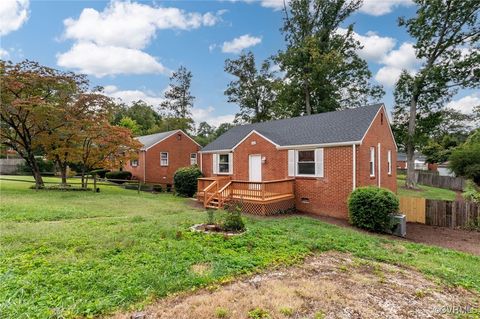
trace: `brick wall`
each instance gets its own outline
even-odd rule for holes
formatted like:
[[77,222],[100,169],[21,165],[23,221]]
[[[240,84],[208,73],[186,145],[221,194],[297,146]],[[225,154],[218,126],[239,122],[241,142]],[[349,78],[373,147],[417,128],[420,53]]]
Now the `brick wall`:
[[[190,153],[198,153],[200,147],[195,143],[182,131],[171,136],[150,148],[145,152],[141,152],[139,156],[139,167],[131,167],[129,162],[126,166],[125,170],[131,171],[134,176],[143,181],[143,174],[145,162],[146,162],[145,175],[145,182],[165,185],[168,184],[173,184],[173,177],[176,170],[181,167],[190,166]],[[160,166],[160,152],[168,152],[168,166]],[[200,165],[200,156],[197,155],[198,164]]]
[[[277,150],[275,145],[265,139],[257,134],[255,132],[236,148],[233,157],[233,172],[232,179],[241,180],[249,180],[249,155],[253,155],[256,154],[265,157],[265,161],[262,165],[262,180],[266,181],[271,180],[283,179],[288,178],[288,172],[287,168],[288,162],[288,150]],[[213,174],[213,155],[209,153],[205,154],[202,154],[204,164],[202,168],[204,175],[208,177],[213,176],[226,176],[222,174]]]
[[[378,162],[378,143],[380,143],[380,186],[391,190],[396,193],[397,189],[396,176],[397,153],[394,140],[390,132],[388,118],[383,109],[377,115],[367,133],[363,141],[362,145],[358,146],[357,151],[357,186],[364,186],[371,185],[378,186],[379,171]],[[375,176],[370,178],[370,171],[369,167],[370,159],[370,147],[375,147]],[[392,153],[392,171],[390,175],[388,174],[387,153],[390,149]]]
[[347,218],[347,198],[353,187],[352,175],[353,171],[352,165],[353,161],[352,157],[353,155],[352,146],[347,146],[343,147],[334,147],[324,148],[324,177],[320,178],[311,178],[297,177],[295,182],[296,198],[296,207],[299,211],[341,218]]

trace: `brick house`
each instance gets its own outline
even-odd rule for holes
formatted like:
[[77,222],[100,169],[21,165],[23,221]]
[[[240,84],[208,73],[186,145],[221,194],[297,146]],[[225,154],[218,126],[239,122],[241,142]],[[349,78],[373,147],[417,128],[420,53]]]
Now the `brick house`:
[[160,184],[164,186],[173,185],[173,178],[175,171],[179,168],[197,164],[200,165],[199,160],[199,151],[202,147],[185,133],[181,130],[176,130],[137,137],[136,139],[143,144],[136,160],[131,160],[125,165],[124,169],[131,172],[134,178],[148,184]]
[[238,201],[248,212],[260,214],[271,214],[294,206],[299,211],[342,218],[347,218],[347,197],[357,187],[371,185],[384,187],[396,192],[396,172],[395,168],[397,149],[384,104],[376,104],[358,108],[267,122],[236,126],[202,149],[200,153],[201,163],[200,167],[205,177],[199,180],[197,198],[207,207],[218,207],[229,201]]

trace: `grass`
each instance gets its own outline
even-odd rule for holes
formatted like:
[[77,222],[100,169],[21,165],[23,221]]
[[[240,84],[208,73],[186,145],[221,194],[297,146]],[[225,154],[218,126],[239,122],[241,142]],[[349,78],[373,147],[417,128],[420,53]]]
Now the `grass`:
[[462,286],[480,292],[480,257],[446,249],[401,241],[395,241],[331,225],[304,216],[290,216],[278,218],[245,217],[248,233],[237,237],[228,237],[190,232],[189,226],[206,220],[206,214],[192,207],[189,200],[166,194],[156,195],[103,186],[100,193],[85,192],[37,191],[29,189],[30,183],[0,181],[1,200],[0,211],[0,318],[31,318],[92,316],[141,307],[155,299],[176,292],[227,281],[239,275],[278,265],[287,265],[300,262],[309,254],[332,250],[350,253],[361,259],[376,260],[414,268],[445,284]]
[[435,200],[448,200],[453,201],[456,197],[455,191],[439,188],[422,185],[419,184],[417,185],[420,190],[410,190],[404,188],[405,182],[405,175],[398,175],[397,178],[397,194],[400,196],[417,197]]

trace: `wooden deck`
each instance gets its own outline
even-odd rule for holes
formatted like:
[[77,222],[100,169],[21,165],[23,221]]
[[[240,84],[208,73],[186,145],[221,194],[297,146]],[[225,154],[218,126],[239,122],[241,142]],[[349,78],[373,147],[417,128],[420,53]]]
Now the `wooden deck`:
[[[288,206],[285,202],[293,202],[294,196],[294,179],[277,180],[271,181],[255,182],[235,180],[231,180],[227,177],[215,177],[211,178],[198,178],[198,186],[197,199],[202,202],[205,208],[222,208],[226,202],[236,202],[241,204],[247,211],[259,214],[268,214],[272,210],[280,210]],[[282,204],[274,205],[281,202]]]

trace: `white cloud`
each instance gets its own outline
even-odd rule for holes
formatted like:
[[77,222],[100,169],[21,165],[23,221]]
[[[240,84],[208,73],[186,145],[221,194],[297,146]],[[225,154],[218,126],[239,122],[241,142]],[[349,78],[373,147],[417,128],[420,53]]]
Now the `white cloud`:
[[[274,9],[275,11],[283,9],[284,5],[284,4],[283,0],[228,0],[231,2],[237,2],[241,1],[247,3],[260,3],[260,4],[262,7]],[[289,0],[286,0],[287,4]]]
[[8,51],[1,48],[0,49],[0,59],[8,59],[10,55]]
[[193,107],[192,112],[192,117],[197,124],[204,121],[212,125],[217,127],[223,123],[232,123],[235,118],[235,114],[220,115],[218,116],[214,115],[215,107],[210,106],[206,108]]
[[[370,61],[379,62],[387,53],[393,49],[396,43],[396,39],[389,37],[385,37],[379,36],[376,32],[368,31],[365,35],[361,35],[353,31],[353,38],[360,42],[363,47],[358,53],[362,58]],[[338,31],[341,34],[345,34],[348,30],[340,27]]]
[[222,52],[227,53],[239,53],[244,49],[254,46],[260,43],[261,43],[262,39],[259,37],[250,36],[249,34],[246,34],[241,36],[230,41],[227,41],[223,43],[222,48]]
[[474,107],[480,105],[480,93],[473,93],[457,100],[449,102],[446,106],[446,107],[455,109],[456,110],[466,114],[471,114],[473,111]]
[[406,70],[411,73],[415,73],[420,63],[415,54],[415,50],[412,43],[405,42],[396,50],[391,51],[383,57],[380,62],[385,66],[380,68],[374,78],[380,83],[388,87],[393,87],[401,74],[402,70]]
[[150,93],[148,94],[143,91],[139,90],[121,90],[117,87],[113,85],[108,85],[104,87],[104,93],[108,96],[125,103],[128,105],[132,104],[134,102],[141,100],[155,107],[157,107],[163,100],[163,96],[160,94]]
[[93,43],[81,42],[74,45],[69,51],[57,55],[57,64],[62,67],[77,69],[82,73],[91,74],[97,77],[102,77],[107,75],[126,74],[136,74],[159,73],[168,74],[169,70],[160,63],[157,59],[142,51],[128,48],[112,46],[100,46]]
[[410,6],[414,3],[410,0],[364,0],[362,6],[359,11],[366,14],[375,16],[379,16],[387,14],[393,11],[396,7],[403,6]]
[[130,1],[111,1],[104,10],[100,12],[91,8],[85,8],[77,19],[69,18],[64,20],[65,30],[62,38],[76,41],[68,52],[57,55],[57,63],[61,66],[78,69],[82,72],[100,77],[105,75],[126,74],[167,73],[166,68],[154,57],[141,50],[147,47],[155,37],[158,30],[168,29],[183,30],[197,29],[203,26],[212,26],[221,20],[221,11],[214,13],[208,12],[204,14],[193,12],[189,12],[176,8],[157,7]]
[[67,18],[64,22],[66,29],[64,34],[65,38],[72,39],[79,41],[92,41],[99,45],[110,45],[141,49],[147,46],[155,36],[156,30],[169,29],[188,30],[195,29],[205,26],[213,26],[220,20],[219,16],[209,12],[205,14],[195,13],[189,13],[177,8],[173,8],[153,7],[148,5],[132,2],[127,2],[113,1],[101,12],[91,8],[87,8],[83,10],[78,19]]
[[29,11],[28,12],[29,4],[29,0],[0,0],[0,35],[5,35],[20,28],[28,19]]

